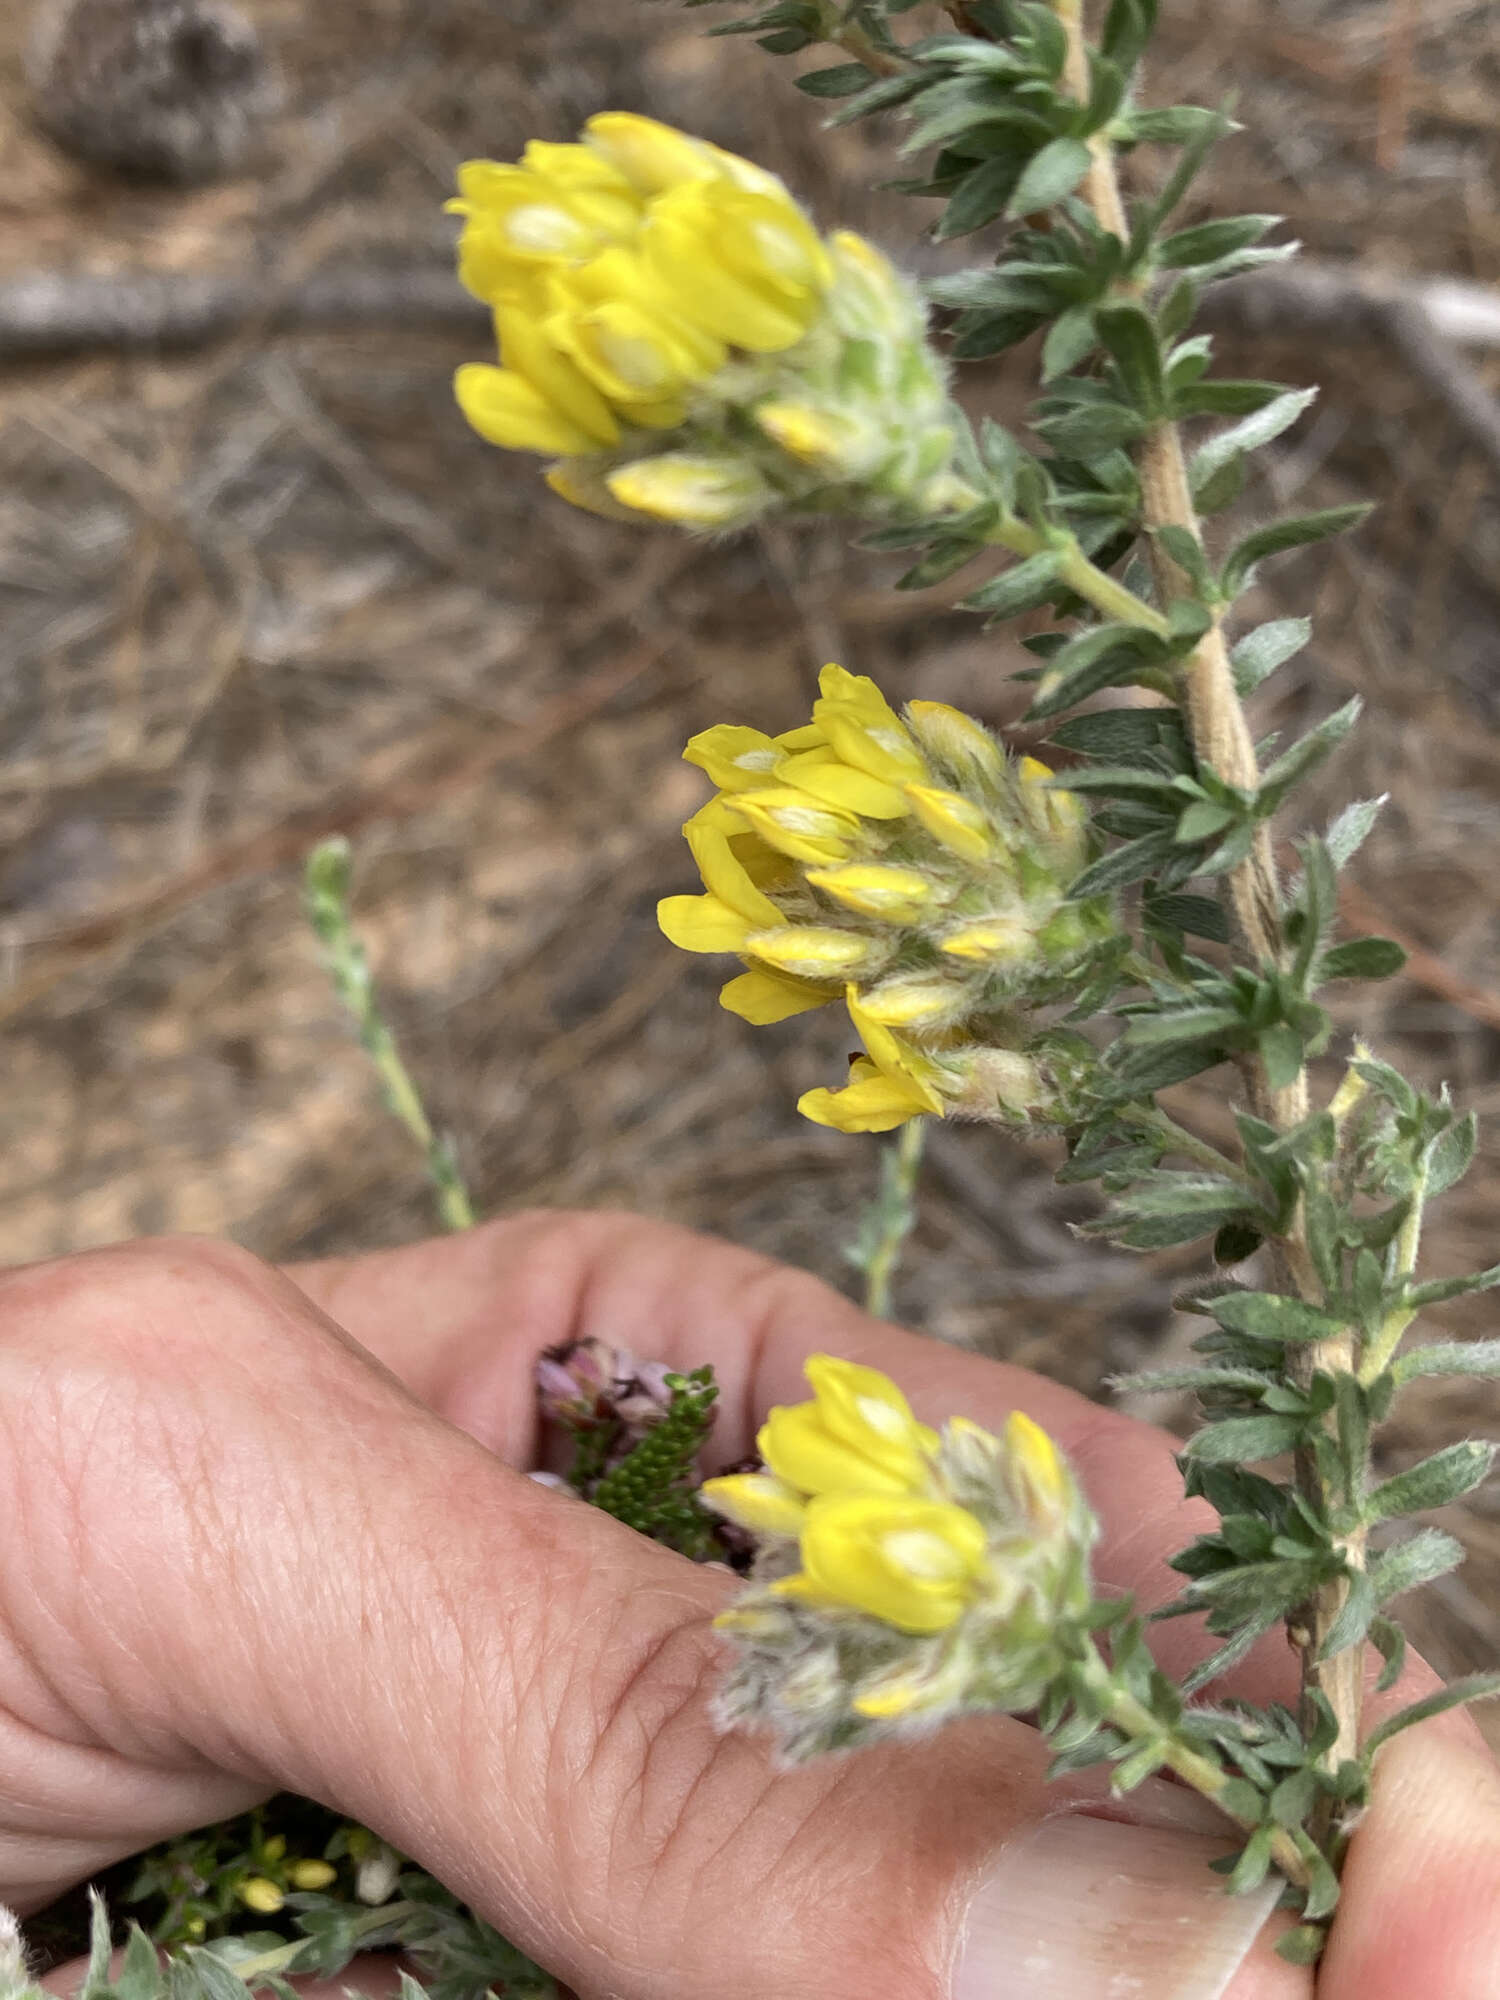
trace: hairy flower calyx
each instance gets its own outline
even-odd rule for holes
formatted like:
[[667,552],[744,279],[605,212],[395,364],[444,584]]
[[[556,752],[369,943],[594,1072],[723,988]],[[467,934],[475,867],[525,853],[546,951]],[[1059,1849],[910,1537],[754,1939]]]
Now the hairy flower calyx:
[[668,898],[658,907],[662,929],[685,950],[738,953],[749,969],[722,990],[723,1006],[760,1025],[845,997],[862,1043],[844,1089],[809,1091],[799,1105],[809,1119],[848,1131],[884,1131],[919,1115],[965,1115],[1013,1124],[1063,1115],[1092,1059],[1077,1037],[1043,1038],[1025,1012],[1055,996],[1117,932],[1107,899],[1069,900],[1069,887],[1092,856],[1092,838],[1081,800],[1052,786],[1048,769],[1029,757],[1013,764],[981,725],[944,704],[919,701],[899,716],[871,680],[829,665],[809,724],[774,737],[742,725],[718,725],[693,738],[684,752],[720,789],[684,828],[707,893]]
[[965,509],[979,497],[950,468],[956,437],[942,368],[926,340],[925,307],[876,249],[845,231],[824,240],[778,178],[718,147],[636,114],[615,112],[589,119],[578,144],[530,143],[518,163],[472,160],[459,169],[459,278],[494,314],[500,364],[467,363],[456,372],[455,393],[468,422],[491,443],[556,458],[548,483],[569,502],[603,514],[663,520],[706,532],[736,528],[775,508],[910,516]]
[[1096,1525],[1063,1458],[1045,1431],[1017,1412],[997,1436],[960,1417],[937,1433],[917,1421],[899,1389],[876,1370],[818,1355],[806,1367],[814,1399],[772,1411],[758,1439],[766,1469],[708,1481],[701,1492],[706,1504],[755,1536],[759,1549],[750,1589],[717,1623],[735,1645],[734,1667],[720,1707],[726,1719],[767,1722],[792,1757],[974,1708],[1028,1708],[1062,1667],[1072,1631],[1089,1606],[1088,1555]]

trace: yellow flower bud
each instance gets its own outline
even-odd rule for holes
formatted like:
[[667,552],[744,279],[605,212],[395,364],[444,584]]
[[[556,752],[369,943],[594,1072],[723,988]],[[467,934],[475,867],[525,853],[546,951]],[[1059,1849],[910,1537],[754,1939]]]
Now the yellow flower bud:
[[885,958],[889,953],[865,934],[815,926],[781,925],[775,929],[753,932],[746,938],[744,950],[774,969],[804,978],[837,980],[868,964],[872,957]]
[[720,178],[723,171],[714,157],[716,149],[661,122],[633,113],[611,112],[593,115],[584,126],[585,148],[620,175],[642,196],[651,196],[687,182]]
[[786,400],[762,402],[753,413],[756,424],[778,446],[792,456],[834,478],[856,478],[879,461],[883,440],[858,428],[840,413]]
[[778,352],[800,341],[817,315],[831,272],[828,256],[811,225],[788,197],[745,190],[719,182],[678,185],[655,198],[640,229],[640,249],[665,306],[732,346],[756,352]]
[[337,1870],[331,1863],[320,1859],[309,1858],[294,1862],[288,1872],[293,1887],[301,1891],[316,1891],[326,1888],[337,1879]]
[[271,1915],[281,1910],[284,1904],[284,1892],[271,1880],[263,1876],[254,1876],[245,1880],[239,1887],[239,1898],[245,1907],[260,1914]]
[[1007,965],[1030,956],[1036,949],[1036,935],[1021,917],[998,916],[960,926],[938,940],[939,949],[947,955],[967,961]]
[[739,458],[674,451],[626,464],[608,475],[605,482],[612,497],[637,513],[690,528],[714,530],[749,520],[775,496],[754,468]]
[[1053,1440],[1032,1420],[1018,1410],[1007,1419],[1003,1439],[1010,1484],[1018,1503],[1031,1523],[1042,1535],[1055,1536],[1066,1529],[1073,1511],[1076,1495],[1071,1476]]
[[818,864],[838,863],[849,858],[851,839],[859,833],[859,820],[853,812],[823,804],[797,788],[785,787],[733,794],[733,806],[772,847],[793,859]]
[[983,1045],[966,1052],[963,1067],[963,1081],[954,1101],[957,1108],[978,1118],[1025,1119],[1029,1113],[1046,1105],[1049,1094],[1034,1060],[1019,1051]]
[[891,864],[851,863],[837,868],[807,871],[806,881],[855,911],[896,924],[914,923],[930,912],[937,899],[936,887],[928,876],[915,868]]
[[972,997],[967,987],[936,977],[913,975],[888,979],[865,990],[861,1002],[862,1011],[870,1020],[891,1028],[933,1028],[953,1022],[972,1008]]
[[983,810],[961,794],[928,785],[908,784],[906,795],[923,826],[945,847],[962,859],[979,863],[990,862],[994,857],[997,846],[993,826]]
[[460,365],[454,376],[454,394],[470,425],[489,442],[511,449],[566,456],[580,455],[596,450],[598,441],[553,402],[529,379],[513,370],[480,363]]
[[260,1857],[266,1864],[273,1864],[281,1860],[285,1854],[287,1843],[284,1835],[277,1834],[265,1839],[260,1848]]
[[759,1536],[794,1539],[799,1535],[806,1518],[806,1505],[802,1494],[772,1474],[749,1473],[707,1480],[699,1489],[699,1498],[711,1509]]
[[977,721],[945,703],[915,699],[907,705],[906,716],[915,737],[929,758],[961,781],[979,779],[998,786],[1005,777],[1005,759],[996,741]]
[[801,1539],[802,1573],[771,1586],[776,1595],[857,1610],[908,1633],[931,1634],[951,1627],[971,1601],[984,1575],[986,1534],[977,1517],[948,1502],[870,1492],[832,1492],[812,1499]]

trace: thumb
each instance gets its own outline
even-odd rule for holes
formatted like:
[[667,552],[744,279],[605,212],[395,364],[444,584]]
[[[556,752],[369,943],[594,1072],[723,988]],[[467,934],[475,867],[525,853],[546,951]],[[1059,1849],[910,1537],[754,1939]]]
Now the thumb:
[[374,1826],[590,2000],[897,2000],[1082,1999],[1141,1991],[1163,2000],[1287,2000],[1306,1991],[1302,1974],[1242,1967],[1266,1908],[1224,1898],[1203,1862],[1223,1845],[1163,1792],[1143,1807],[1161,1823],[1143,1832],[1088,1815],[1086,1794],[1048,1791],[1040,1739],[1011,1719],[963,1723],[929,1740],[777,1772],[762,1742],[715,1732],[709,1706],[721,1664],[711,1622],[733,1582],[685,1563],[582,1504],[535,1485],[423,1408],[285,1282],[238,1253],[191,1245],[91,1259],[88,1282],[29,1272],[9,1281],[7,1359],[27,1352],[48,1377],[36,1407],[82,1398],[87,1421],[50,1424],[62,1508],[31,1508],[3,1601],[32,1655],[51,1645],[50,1685],[69,1688],[96,1741],[144,1766],[197,1764],[319,1799]]

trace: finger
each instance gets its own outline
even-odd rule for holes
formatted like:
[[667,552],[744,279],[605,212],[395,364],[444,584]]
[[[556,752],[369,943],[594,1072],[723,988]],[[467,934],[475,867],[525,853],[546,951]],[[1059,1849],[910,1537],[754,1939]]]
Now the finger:
[[1500,1771],[1468,1742],[1437,1724],[1426,1724],[1393,1739],[1377,1757],[1372,1807],[1354,1842],[1345,1872],[1343,1899],[1318,1992],[1329,2000],[1406,2000],[1419,1993],[1450,2000],[1492,2000],[1500,1991]]
[[[1121,1976],[1164,2000],[1220,2000],[1264,1912],[1219,1896],[1202,1862],[1224,1844],[1180,1823],[1146,1835],[1112,1821],[1058,1820],[1040,1740],[1016,1721],[968,1722],[929,1740],[777,1773],[759,1741],[715,1733],[708,1707],[721,1665],[709,1624],[733,1580],[691,1567],[597,1512],[529,1482],[418,1404],[308,1307],[298,1290],[237,1253],[189,1244],[114,1252],[6,1280],[0,1392],[25,1379],[36,1412],[26,1508],[12,1463],[0,1503],[19,1522],[0,1581],[5,1628],[66,1696],[75,1736],[143,1766],[195,1761],[350,1811],[417,1859],[590,2000],[869,2000],[989,2000],[1034,1991],[1038,1964],[1061,2000],[1082,2000]],[[1067,1890],[1039,1929],[1034,1880]]]

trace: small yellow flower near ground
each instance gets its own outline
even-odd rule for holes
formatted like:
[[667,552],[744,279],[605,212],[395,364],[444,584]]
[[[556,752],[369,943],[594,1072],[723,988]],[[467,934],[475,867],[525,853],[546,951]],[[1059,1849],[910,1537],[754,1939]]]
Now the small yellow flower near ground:
[[326,1888],[337,1879],[337,1870],[331,1863],[320,1859],[309,1858],[294,1862],[288,1870],[288,1877],[293,1887],[300,1891],[317,1891]]
[[244,1906],[257,1913],[267,1915],[275,1914],[282,1909],[285,1900],[283,1891],[270,1879],[263,1876],[253,1876],[245,1880],[239,1887],[239,1897]]

